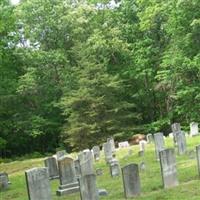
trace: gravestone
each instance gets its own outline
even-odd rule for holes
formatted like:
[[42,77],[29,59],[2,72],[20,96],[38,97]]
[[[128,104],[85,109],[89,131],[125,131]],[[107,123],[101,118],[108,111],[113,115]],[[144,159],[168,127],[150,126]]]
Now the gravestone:
[[77,178],[75,170],[74,162],[72,158],[68,156],[62,156],[58,161],[59,177],[60,181],[60,185],[56,193],[57,193],[58,196],[66,195],[69,194],[74,193],[79,191],[79,187],[78,185]]
[[119,163],[116,159],[113,159],[110,163],[110,171],[111,177],[116,177],[120,176],[121,171]]
[[33,168],[29,170],[25,171],[26,180],[28,193],[29,200],[51,200],[51,191],[49,178],[48,169],[45,167],[41,168]]
[[163,136],[163,133],[155,133],[154,136],[155,150],[156,154],[156,158],[159,159],[159,151],[161,151],[165,149],[165,144]]
[[138,154],[139,158],[140,157],[144,156],[144,151],[139,151]]
[[92,149],[95,161],[98,161],[100,158],[100,147],[98,146],[94,146]]
[[129,149],[128,152],[128,156],[131,156],[133,154],[133,150],[131,149]]
[[168,188],[177,186],[179,184],[178,181],[177,177],[176,162],[175,154],[174,149],[168,148],[170,149],[166,149],[159,152],[160,159],[160,163],[162,179],[164,188]]
[[129,198],[137,196],[140,194],[140,184],[139,169],[137,164],[130,164],[122,168],[122,172],[123,182],[125,198]]
[[58,160],[64,156],[66,155],[66,151],[64,150],[60,150],[62,151],[58,151],[56,152],[57,160]]
[[98,176],[102,176],[103,174],[103,170],[99,168],[97,169],[96,170],[96,175]]
[[98,189],[98,192],[99,196],[108,196],[108,191],[105,189]]
[[130,146],[128,142],[129,141],[125,141],[123,142],[119,142],[118,145],[119,148],[128,148]]
[[143,162],[142,161],[139,165],[140,172],[141,171],[145,171],[146,167],[145,163]]
[[111,142],[107,142],[103,144],[103,148],[105,157],[105,161],[108,163],[112,160],[113,156],[112,151],[112,147],[110,143]]
[[8,178],[8,174],[4,172],[3,172],[1,173],[0,174],[0,190],[3,190],[8,189],[10,183]]
[[154,139],[152,134],[147,134],[146,139],[147,137],[147,143],[149,144],[154,142]]
[[145,151],[145,149],[147,142],[144,140],[140,140],[139,143],[139,147],[140,151]]
[[99,200],[99,196],[97,187],[96,182],[96,176],[93,174],[89,174],[91,175],[86,175],[82,176],[79,178],[79,182],[80,192],[81,200]]
[[76,176],[79,177],[81,176],[81,170],[80,163],[79,159],[75,159],[77,160],[74,160],[74,164],[75,168]]
[[177,146],[178,154],[180,155],[185,154],[187,149],[186,146],[186,140],[185,133],[181,131],[177,132],[176,133]]
[[114,138],[112,137],[108,138],[107,137],[107,142],[110,143],[113,155],[115,152],[115,145]]
[[187,154],[189,158],[190,159],[195,159],[196,155],[195,150],[189,150],[188,152],[187,150]]
[[200,176],[200,145],[196,146],[196,150],[197,164],[198,172],[199,178]]
[[44,160],[45,166],[46,167],[48,168],[49,177],[52,181],[52,179],[56,179],[60,177],[59,176],[57,162],[56,158],[52,157],[50,157]]
[[172,131],[173,135],[173,139],[175,147],[177,144],[177,140],[176,136],[177,132],[180,132],[181,130],[180,123],[173,123],[171,126]]
[[192,137],[195,136],[199,135],[199,132],[198,123],[192,122],[190,124],[190,134]]
[[95,174],[93,163],[93,156],[91,151],[89,150],[90,151],[81,152],[78,154],[78,158],[80,163],[80,166],[81,176],[92,174]]

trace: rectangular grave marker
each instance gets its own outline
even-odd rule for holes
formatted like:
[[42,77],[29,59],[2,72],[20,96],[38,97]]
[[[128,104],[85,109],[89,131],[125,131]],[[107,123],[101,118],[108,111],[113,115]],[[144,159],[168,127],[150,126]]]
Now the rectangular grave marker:
[[163,133],[155,133],[154,135],[155,149],[156,154],[156,158],[159,159],[159,151],[161,151],[165,149],[165,144],[163,136]]
[[176,162],[175,153],[174,149],[168,148],[170,149],[166,149],[159,152],[160,160],[161,173],[162,177],[163,183],[164,188],[168,188],[177,186],[179,184],[178,181],[177,177]]
[[139,169],[137,164],[130,164],[122,168],[122,172],[123,180],[124,190],[125,198],[129,198],[137,196],[140,194],[140,184]]
[[28,193],[29,200],[51,200],[51,191],[49,177],[48,170],[45,166],[44,168],[33,168],[29,170],[25,171],[26,180]]

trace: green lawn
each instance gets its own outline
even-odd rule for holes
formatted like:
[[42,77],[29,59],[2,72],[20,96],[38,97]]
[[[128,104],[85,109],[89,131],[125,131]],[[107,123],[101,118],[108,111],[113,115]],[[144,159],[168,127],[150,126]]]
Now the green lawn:
[[[187,155],[181,156],[177,156],[177,162],[178,176],[180,184],[178,187],[171,189],[164,190],[162,187],[162,179],[161,179],[159,162],[155,160],[154,145],[147,145],[147,149],[144,158],[146,165],[146,169],[144,172],[140,172],[141,184],[142,192],[140,196],[133,199],[142,200],[179,200],[177,199],[186,200],[200,200],[200,181],[198,177],[196,159],[190,159]],[[43,159],[29,159],[31,160],[19,161],[12,162],[10,163],[0,164],[0,171],[6,171],[9,175],[11,182],[10,188],[6,191],[0,193],[0,200],[26,200],[28,199],[27,195],[24,171],[33,167],[43,166]],[[104,173],[103,176],[97,176],[97,183],[99,188],[105,188],[110,194],[106,197],[101,197],[101,199],[110,200],[124,200],[122,180],[121,177],[117,178],[111,178],[109,174],[109,169],[105,163],[102,155],[100,162],[96,163],[96,168],[102,168]],[[126,156],[128,152],[128,149],[124,149],[117,152],[117,158],[119,159],[121,166],[123,166],[129,163],[138,163],[142,161],[142,158],[138,157],[139,146],[132,146],[133,152],[132,156]],[[72,200],[80,200],[79,194],[72,195],[70,196],[58,197],[55,195],[58,185],[58,179],[51,182],[53,200],[65,200],[63,199]],[[192,138],[187,138],[187,145],[189,150],[195,149],[196,145],[200,144],[200,137],[196,137]],[[172,139],[168,138],[166,141],[166,147],[173,147]]]

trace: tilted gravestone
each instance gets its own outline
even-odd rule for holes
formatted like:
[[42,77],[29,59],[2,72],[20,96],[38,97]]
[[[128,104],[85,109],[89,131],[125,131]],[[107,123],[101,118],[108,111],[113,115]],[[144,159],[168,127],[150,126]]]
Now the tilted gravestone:
[[95,161],[98,161],[100,158],[100,147],[98,146],[94,146],[92,149]]
[[147,143],[149,143],[149,144],[154,142],[154,139],[152,134],[147,134],[146,139],[147,137]]
[[86,175],[82,176],[79,178],[79,182],[80,192],[81,200],[99,200],[99,196],[97,187],[96,182],[96,176],[93,174],[89,174],[91,175]]
[[59,178],[58,168],[57,163],[57,161],[55,157],[50,157],[44,160],[45,166],[46,167],[48,168],[49,177],[52,181],[52,179],[56,179]]
[[162,178],[164,188],[168,188],[177,186],[179,184],[178,182],[177,175],[176,162],[175,153],[174,149],[168,148],[170,149],[166,149],[159,152],[160,159],[160,163]]
[[199,132],[198,123],[192,122],[190,124],[190,135],[193,136],[191,137],[196,136],[200,134]]
[[147,142],[145,140],[141,140],[140,139],[139,144],[140,151],[145,151],[145,149]]
[[186,141],[185,133],[181,131],[177,132],[176,131],[176,136],[177,146],[178,154],[180,155],[185,154],[187,150]]
[[1,173],[0,174],[0,190],[3,190],[8,189],[10,183],[8,178],[8,174],[4,172],[3,172]]
[[57,195],[60,196],[69,194],[74,193],[79,191],[79,187],[78,185],[77,178],[75,170],[74,162],[72,158],[68,156],[64,156],[58,160],[59,176],[60,181],[60,185],[57,191]]
[[44,168],[35,168],[25,171],[26,180],[28,193],[29,200],[51,200],[51,191],[49,177],[48,170],[45,166]]
[[197,147],[196,145],[196,150],[197,162],[198,174],[200,178],[200,145],[198,145]]
[[89,149],[89,151],[82,152],[78,154],[78,158],[80,163],[80,167],[81,175],[82,176],[90,174],[95,174],[95,172],[93,164],[93,158],[92,153]]
[[110,163],[110,171],[111,177],[116,177],[120,176],[121,170],[119,163],[116,159],[113,159]]
[[139,169],[137,164],[130,164],[122,168],[122,173],[124,189],[125,198],[129,198],[137,196],[140,194],[140,184]]
[[113,158],[112,147],[110,142],[107,142],[103,144],[103,148],[106,162],[109,163]]
[[165,144],[163,136],[163,133],[155,133],[154,136],[155,150],[156,154],[156,158],[159,159],[159,151],[161,151],[165,149]]

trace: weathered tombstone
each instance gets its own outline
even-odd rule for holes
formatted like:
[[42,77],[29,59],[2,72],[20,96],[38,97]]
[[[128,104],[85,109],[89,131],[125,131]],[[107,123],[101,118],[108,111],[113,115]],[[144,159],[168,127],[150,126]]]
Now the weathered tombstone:
[[81,176],[81,170],[80,163],[79,159],[75,159],[77,160],[74,160],[74,164],[75,168],[76,176],[79,177]]
[[94,146],[92,149],[95,161],[98,161],[100,158],[100,147],[98,146]]
[[120,176],[121,171],[119,163],[116,159],[113,159],[110,163],[110,171],[111,177],[116,177]]
[[144,151],[139,151],[138,154],[139,158],[140,157],[144,156]]
[[80,163],[80,166],[81,176],[92,174],[95,174],[93,163],[93,159],[92,152],[90,151],[84,151],[86,152],[81,152],[78,154],[78,158]]
[[175,154],[174,149],[170,148],[168,149],[166,149],[159,152],[160,159],[160,163],[162,178],[164,188],[168,188],[177,186],[179,184],[178,181],[177,177],[176,162]]
[[3,190],[8,189],[10,183],[8,178],[8,174],[4,172],[3,172],[1,173],[0,174],[0,190]]
[[103,170],[99,168],[97,169],[96,170],[96,175],[98,176],[102,176],[103,174]]
[[58,160],[64,156],[66,155],[66,151],[64,150],[60,150],[62,151],[58,151],[56,152],[57,160]]
[[190,134],[192,137],[195,136],[199,135],[199,132],[198,123],[192,122],[190,124]]
[[140,139],[139,144],[140,151],[145,151],[145,149],[147,142],[145,140],[141,140]]
[[103,144],[104,153],[106,162],[108,163],[112,160],[113,156],[112,151],[112,147],[110,143],[111,142],[107,142]]
[[141,171],[145,171],[146,167],[145,163],[143,162],[142,161],[139,165],[140,172]]
[[108,138],[107,137],[107,142],[111,144],[112,153],[116,152],[115,151],[115,145],[114,138],[112,137]]
[[108,196],[108,191],[105,189],[98,189],[98,192],[99,196]]
[[56,179],[59,178],[58,168],[57,164],[57,160],[53,157],[50,157],[44,160],[45,166],[46,167],[48,168],[49,177],[52,181],[52,179]]
[[195,150],[189,150],[188,152],[187,150],[187,154],[189,158],[190,159],[195,159],[196,155],[195,157]]
[[43,168],[33,168],[29,170],[25,171],[26,180],[28,193],[29,200],[51,200],[51,191],[49,177],[48,173],[48,169],[45,167]]
[[124,190],[125,198],[129,198],[137,196],[140,194],[140,184],[139,169],[137,164],[130,164],[122,168],[122,172],[123,180]]
[[99,196],[98,191],[96,184],[96,176],[93,174],[89,174],[91,175],[86,175],[82,176],[79,178],[79,182],[80,192],[81,200],[99,200]]
[[128,142],[129,141],[125,141],[123,142],[119,142],[118,145],[119,148],[128,148],[130,146]]
[[181,131],[180,123],[173,123],[171,126],[172,131],[173,135],[174,144],[176,147],[177,142],[176,133]]
[[185,154],[187,149],[186,146],[186,140],[185,133],[181,131],[177,132],[176,131],[176,136],[177,144],[178,154],[180,155]]
[[154,142],[154,139],[152,134],[147,134],[146,139],[147,137],[147,143],[149,143],[149,144]]
[[75,170],[74,162],[72,158],[68,156],[64,156],[58,160],[59,176],[60,181],[60,185],[57,191],[57,195],[60,196],[77,192],[79,191],[79,187],[78,185],[77,178]]
[[154,136],[155,150],[156,154],[156,158],[159,159],[159,151],[161,151],[165,149],[165,145],[163,135],[163,133],[155,133]]
[[200,176],[200,145],[196,146],[196,150],[197,164],[198,172],[199,178]]

